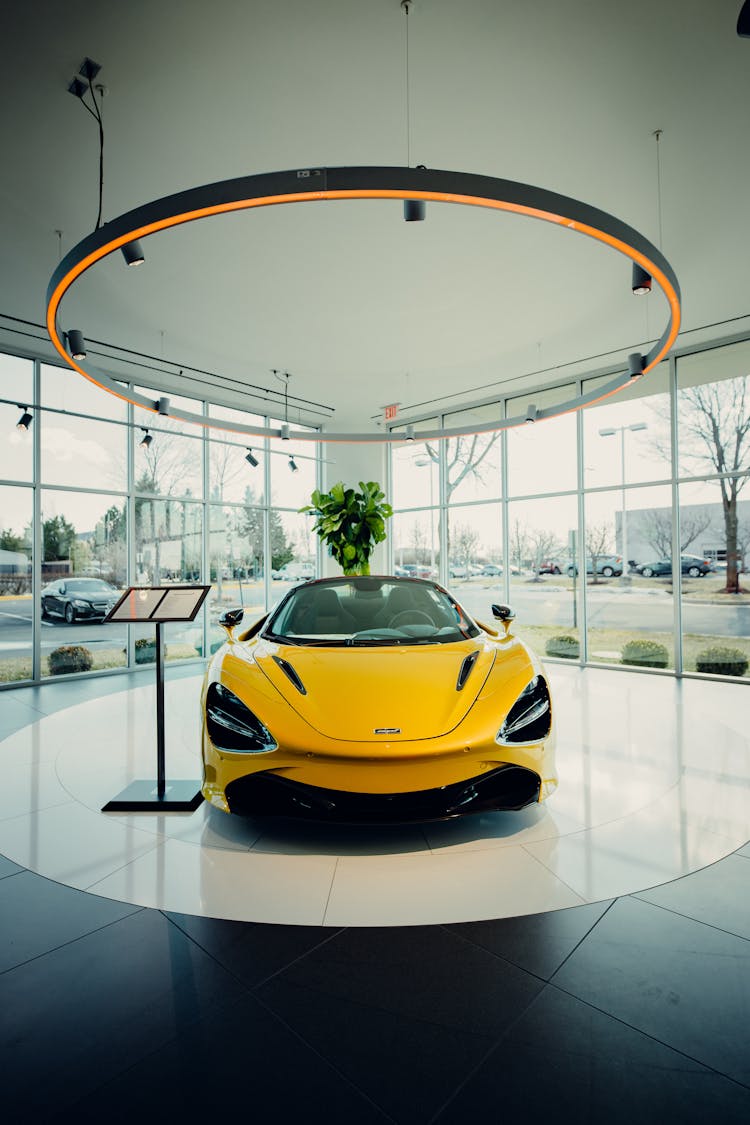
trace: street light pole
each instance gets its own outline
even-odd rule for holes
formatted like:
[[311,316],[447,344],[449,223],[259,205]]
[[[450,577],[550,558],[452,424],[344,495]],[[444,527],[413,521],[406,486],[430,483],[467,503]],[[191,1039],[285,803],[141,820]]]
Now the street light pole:
[[626,430],[635,431],[640,431],[648,428],[645,421],[617,427],[599,429],[599,435],[603,437],[615,436],[618,432],[620,436],[621,470],[622,525],[621,523],[622,563],[621,585],[629,586],[631,582],[629,571],[627,536],[627,527],[625,459],[625,434]]

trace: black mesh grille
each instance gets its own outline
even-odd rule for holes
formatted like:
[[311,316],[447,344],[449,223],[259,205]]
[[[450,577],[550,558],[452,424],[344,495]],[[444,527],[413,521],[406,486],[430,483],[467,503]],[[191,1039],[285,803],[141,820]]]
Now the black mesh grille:
[[259,772],[239,779],[227,785],[226,796],[231,812],[246,815],[285,816],[336,823],[380,824],[443,820],[466,814],[500,810],[518,810],[539,800],[540,779],[537,774],[521,767],[509,765],[500,767],[474,779],[435,789],[395,794],[367,794],[330,790],[302,784],[271,772]]

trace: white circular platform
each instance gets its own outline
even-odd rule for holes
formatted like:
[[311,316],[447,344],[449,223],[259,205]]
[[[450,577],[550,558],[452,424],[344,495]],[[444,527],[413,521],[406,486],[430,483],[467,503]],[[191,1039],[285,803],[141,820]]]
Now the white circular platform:
[[[546,804],[516,813],[494,813],[446,823],[385,829],[327,827],[231,817],[204,804],[194,813],[101,814],[100,808],[134,779],[155,777],[154,688],[144,687],[110,695],[46,717],[0,743],[0,853],[42,875],[108,898],[184,913],[270,923],[337,926],[409,925],[466,921],[543,912],[630,893],[671,880],[718,860],[746,843],[750,835],[750,741],[745,731],[750,698],[746,685],[675,680],[671,678],[555,665],[548,667],[557,710],[560,789]],[[167,778],[199,778],[199,677],[167,683]]]

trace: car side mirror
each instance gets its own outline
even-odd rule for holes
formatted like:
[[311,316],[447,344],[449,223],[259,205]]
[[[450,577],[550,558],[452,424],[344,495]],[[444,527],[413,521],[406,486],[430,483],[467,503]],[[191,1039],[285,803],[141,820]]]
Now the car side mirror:
[[62,583],[58,589],[58,593],[62,595],[64,595],[66,591],[66,588],[64,584],[63,585]]
[[224,611],[219,618],[219,624],[226,630],[229,640],[233,640],[233,631],[235,627],[241,623],[244,615],[244,609],[240,607]]
[[491,608],[493,617],[504,625],[506,634],[508,633],[511,621],[516,617],[515,612],[510,605],[502,603],[498,604],[492,604]]

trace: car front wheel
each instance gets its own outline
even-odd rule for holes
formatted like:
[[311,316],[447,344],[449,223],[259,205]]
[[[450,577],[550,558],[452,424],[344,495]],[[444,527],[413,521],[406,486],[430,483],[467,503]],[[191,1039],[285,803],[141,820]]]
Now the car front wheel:
[[67,624],[72,624],[75,620],[75,612],[72,604],[69,603],[65,605],[64,617]]
[[603,576],[608,577],[612,577],[614,573],[613,569],[610,567],[605,567],[602,571]]
[[644,567],[641,572],[644,577],[649,578],[653,576],[653,569],[649,567]]
[[577,573],[576,568],[574,567],[569,567],[567,571],[568,576],[571,577],[575,577]]
[[696,577],[700,576],[701,572],[699,567],[693,566],[688,569],[688,574],[692,577]]

